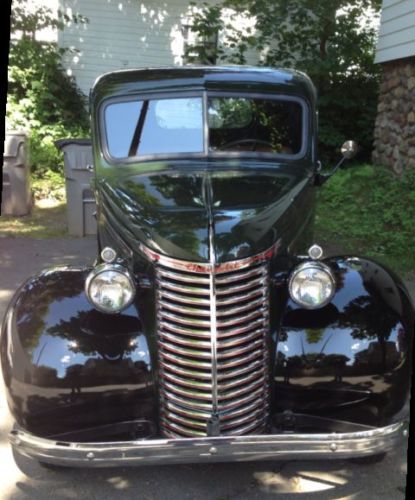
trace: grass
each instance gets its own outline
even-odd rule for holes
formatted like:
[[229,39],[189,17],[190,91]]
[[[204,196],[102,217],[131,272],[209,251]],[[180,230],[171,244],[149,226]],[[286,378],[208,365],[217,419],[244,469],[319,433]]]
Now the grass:
[[66,203],[63,201],[57,201],[51,202],[47,200],[36,201],[31,214],[19,217],[3,215],[0,218],[0,237],[18,237],[41,238],[63,237],[68,236],[66,216]]
[[403,276],[415,276],[415,169],[398,179],[386,168],[368,165],[361,165],[349,167],[336,173],[319,191],[316,219],[316,240],[337,251],[370,257],[390,267]]

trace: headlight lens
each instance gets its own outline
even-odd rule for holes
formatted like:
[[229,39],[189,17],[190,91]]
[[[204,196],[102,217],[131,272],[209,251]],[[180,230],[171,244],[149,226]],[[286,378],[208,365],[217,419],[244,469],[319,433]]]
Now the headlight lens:
[[89,275],[86,281],[85,288],[86,294],[89,300],[94,307],[103,312],[110,313],[116,313],[126,308],[133,301],[135,294],[135,287],[129,273],[123,266],[103,264],[96,267]]
[[329,268],[325,265],[319,262],[306,262],[294,269],[289,282],[289,292],[292,299],[299,305],[308,309],[320,308],[327,304],[332,299],[335,288],[335,282],[332,274]]

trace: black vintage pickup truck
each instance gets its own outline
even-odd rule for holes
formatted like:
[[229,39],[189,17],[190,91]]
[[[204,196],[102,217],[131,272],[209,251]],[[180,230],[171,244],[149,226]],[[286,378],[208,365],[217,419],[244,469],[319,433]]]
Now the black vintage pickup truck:
[[[5,316],[1,336],[1,362],[10,410],[17,424],[10,437],[14,450],[48,464],[64,466],[93,466],[292,458],[381,457],[407,434],[414,310],[406,288],[393,272],[362,256],[328,256],[312,237],[316,189],[331,175],[322,173],[316,147],[317,127],[316,92],[308,76],[295,71],[244,67],[187,67],[118,71],[99,77],[90,96],[98,228],[98,255],[92,267],[53,267],[29,279],[16,293]],[[353,156],[356,146],[350,140],[342,147],[343,159]]]

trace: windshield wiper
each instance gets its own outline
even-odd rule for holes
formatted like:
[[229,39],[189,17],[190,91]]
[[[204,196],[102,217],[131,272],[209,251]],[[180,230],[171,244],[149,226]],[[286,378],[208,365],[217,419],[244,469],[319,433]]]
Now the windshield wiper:
[[143,129],[146,116],[148,111],[149,101],[145,100],[143,104],[137,124],[134,133],[130,147],[128,155],[129,157],[137,155],[140,142]]

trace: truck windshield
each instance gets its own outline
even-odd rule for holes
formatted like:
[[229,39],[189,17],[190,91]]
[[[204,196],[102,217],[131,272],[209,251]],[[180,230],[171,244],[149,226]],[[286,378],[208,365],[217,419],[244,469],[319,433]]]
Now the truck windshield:
[[[296,155],[301,152],[303,144],[303,107],[299,101],[288,98],[209,97],[207,101],[207,112],[204,114],[204,101],[202,97],[175,98],[119,101],[106,105],[104,112],[106,146],[110,156],[117,159],[137,158],[146,156],[193,153],[266,153],[284,155]],[[206,119],[207,134],[205,134],[205,115]]]

